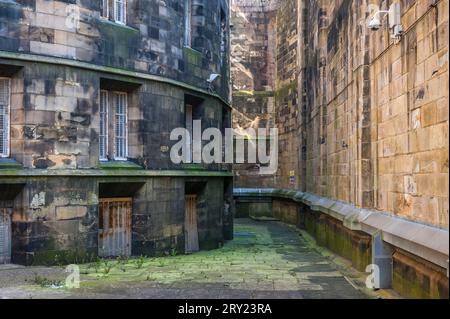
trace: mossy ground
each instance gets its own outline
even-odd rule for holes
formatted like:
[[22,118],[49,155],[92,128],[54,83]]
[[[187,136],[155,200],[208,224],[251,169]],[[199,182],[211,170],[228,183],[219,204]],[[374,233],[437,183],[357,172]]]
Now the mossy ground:
[[[80,266],[82,280],[80,289],[55,289],[43,288],[33,283],[19,287],[21,292],[26,291],[30,297],[59,298],[81,297],[88,298],[263,298],[367,298],[365,294],[348,280],[331,260],[318,252],[306,238],[296,228],[277,222],[257,222],[245,219],[236,221],[235,230],[235,239],[227,243],[220,249],[188,255],[174,255],[158,258],[140,258],[100,261]],[[9,287],[0,288],[0,294],[8,292],[14,296]],[[28,272],[33,268],[26,268]]]

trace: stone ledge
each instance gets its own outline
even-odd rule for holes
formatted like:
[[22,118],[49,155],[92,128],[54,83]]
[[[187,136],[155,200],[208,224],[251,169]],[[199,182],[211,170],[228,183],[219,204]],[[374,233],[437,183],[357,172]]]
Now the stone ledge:
[[130,25],[113,21],[110,20],[102,17],[100,17],[96,20],[101,24],[104,24],[115,28],[119,28],[124,30],[133,32],[137,33],[141,32],[139,30],[135,28],[130,26]]
[[314,211],[319,211],[343,222],[344,226],[352,230],[359,230],[372,235],[379,233],[384,241],[392,245],[431,262],[447,270],[448,277],[449,245],[449,234],[448,230],[400,218],[385,212],[360,208],[348,203],[342,202],[308,193],[293,190],[275,189],[234,189],[234,196],[247,198],[252,197],[261,197],[280,198],[287,199],[307,205]]
[[181,165],[184,170],[191,171],[204,171],[206,170],[201,164],[197,164],[191,163],[193,164],[183,163],[185,164],[181,164]]
[[13,159],[7,158],[0,158],[0,175],[2,169],[22,169],[22,164],[21,164]]
[[103,161],[99,163],[98,167],[99,169],[110,170],[120,170],[124,169],[129,170],[141,170],[145,169],[141,166],[132,162],[128,161]]
[[93,71],[131,77],[146,80],[169,84],[215,98],[221,101],[223,104],[232,109],[230,102],[223,97],[216,93],[209,92],[208,90],[198,87],[166,77],[124,69],[107,66],[76,60],[72,60],[65,58],[55,57],[35,54],[4,51],[0,51],[0,58],[5,59],[22,61],[36,63],[41,63],[52,64],[85,69]]
[[196,171],[190,170],[155,170],[133,169],[60,169],[56,170],[36,169],[7,169],[3,170],[0,170],[0,178],[23,177],[232,177],[234,173],[221,171],[204,171],[200,170]]

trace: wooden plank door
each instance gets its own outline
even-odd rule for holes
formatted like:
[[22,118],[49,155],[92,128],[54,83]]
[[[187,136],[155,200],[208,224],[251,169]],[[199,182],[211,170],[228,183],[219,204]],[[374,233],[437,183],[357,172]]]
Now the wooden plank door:
[[98,239],[99,251],[99,257],[131,256],[131,230],[132,198],[105,198],[100,200],[99,207],[99,235]]
[[7,264],[11,262],[11,216],[9,208],[0,208],[0,264]]
[[185,198],[185,247],[186,253],[191,253],[199,251],[199,244],[197,222],[197,195],[186,195]]

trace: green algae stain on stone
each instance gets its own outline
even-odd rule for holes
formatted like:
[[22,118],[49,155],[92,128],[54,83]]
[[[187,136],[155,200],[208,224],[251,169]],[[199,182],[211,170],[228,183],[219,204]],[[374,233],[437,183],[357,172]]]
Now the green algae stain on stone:
[[[207,287],[261,291],[297,291],[301,290],[318,293],[324,291],[324,287],[318,282],[317,278],[333,278],[342,276],[319,254],[313,252],[299,235],[297,230],[280,223],[268,222],[256,222],[248,220],[240,220],[236,222],[235,233],[235,240],[226,243],[222,248],[211,251],[204,251],[189,255],[181,255],[158,258],[146,258],[140,270],[135,266],[135,262],[131,258],[125,265],[118,261],[109,261],[112,265],[111,270],[105,275],[102,264],[95,270],[95,263],[87,264],[82,266],[82,273],[88,274],[82,284],[82,288],[97,290],[106,285],[117,285],[138,282],[147,287],[169,287],[179,289],[190,289],[194,287]],[[304,254],[305,249],[310,253]]]

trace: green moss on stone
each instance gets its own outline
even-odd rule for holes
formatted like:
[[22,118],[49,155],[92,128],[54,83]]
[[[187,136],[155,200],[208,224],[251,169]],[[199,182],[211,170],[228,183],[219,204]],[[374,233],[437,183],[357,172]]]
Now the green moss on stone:
[[183,169],[189,171],[205,171],[206,169],[200,164],[182,164]]
[[239,91],[233,92],[233,95],[237,97],[271,97],[275,96],[275,92],[273,91],[250,91],[243,90]]
[[13,171],[22,169],[22,165],[16,161],[11,159],[0,159],[0,174],[6,170]]
[[188,64],[197,65],[201,65],[202,55],[202,53],[196,50],[189,47],[184,47],[183,50],[184,55],[186,60]]
[[318,245],[325,247],[337,254],[351,261],[353,266],[360,271],[365,271],[365,268],[370,264],[372,259],[371,252],[371,244],[369,236],[365,235],[345,229],[343,225],[341,228],[339,221],[335,221],[323,216],[316,216],[316,213],[309,212],[305,212],[305,216],[304,223],[306,231],[317,240]]
[[445,269],[437,270],[437,266],[423,265],[419,258],[411,258],[398,252],[394,255],[393,272],[393,283],[392,283],[394,290],[403,296],[408,298],[419,299],[448,299],[449,297],[448,280]]
[[297,82],[292,82],[282,87],[275,92],[275,96],[277,100],[281,99],[288,95],[290,90],[294,90],[297,89]]
[[97,258],[96,254],[90,253],[84,250],[47,250],[43,251],[38,251],[34,253],[32,265],[35,266],[61,266],[71,264],[80,264],[84,263],[91,262]]
[[142,169],[144,168],[137,164],[131,162],[123,161],[113,161],[109,162],[101,162],[98,166],[98,168],[105,170],[124,170],[122,169],[131,170],[144,170]]

